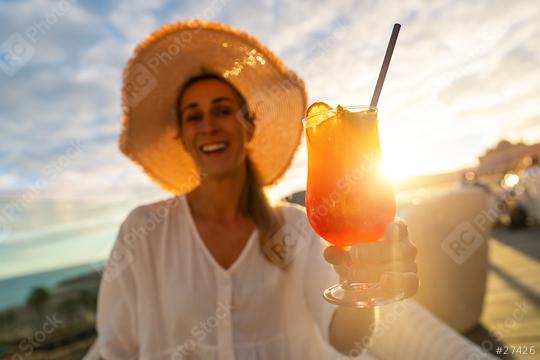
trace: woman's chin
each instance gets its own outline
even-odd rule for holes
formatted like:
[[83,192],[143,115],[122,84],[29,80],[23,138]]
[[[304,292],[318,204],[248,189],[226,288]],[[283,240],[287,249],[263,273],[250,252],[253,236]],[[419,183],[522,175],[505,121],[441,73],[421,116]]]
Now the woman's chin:
[[207,167],[203,168],[201,172],[201,176],[207,179],[222,180],[230,177],[236,174],[237,174],[238,170],[236,167],[221,167],[217,166],[215,167]]

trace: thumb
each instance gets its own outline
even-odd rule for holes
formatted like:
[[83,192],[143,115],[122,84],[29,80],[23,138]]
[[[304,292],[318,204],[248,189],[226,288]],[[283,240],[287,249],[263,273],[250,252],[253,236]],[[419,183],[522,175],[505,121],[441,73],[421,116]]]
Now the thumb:
[[349,252],[340,247],[335,246],[331,245],[331,246],[326,247],[323,254],[326,261],[331,264],[337,266],[351,266],[352,262]]

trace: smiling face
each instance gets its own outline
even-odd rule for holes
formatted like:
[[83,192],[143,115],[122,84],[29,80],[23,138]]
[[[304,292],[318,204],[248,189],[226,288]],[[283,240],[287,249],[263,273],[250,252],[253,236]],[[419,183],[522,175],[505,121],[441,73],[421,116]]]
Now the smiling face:
[[242,118],[240,100],[234,89],[225,82],[214,79],[205,79],[191,84],[185,89],[179,102],[181,130],[181,141],[185,148],[195,161],[201,175],[216,178],[222,178],[244,167],[247,151],[245,145],[253,135],[253,128]]

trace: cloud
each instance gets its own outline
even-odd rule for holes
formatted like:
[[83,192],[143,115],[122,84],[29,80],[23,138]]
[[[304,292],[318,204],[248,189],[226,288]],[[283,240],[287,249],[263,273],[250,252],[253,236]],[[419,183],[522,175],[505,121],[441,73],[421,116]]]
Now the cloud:
[[151,1],[137,0],[135,1],[125,1],[119,2],[116,8],[112,10],[108,17],[109,22],[115,29],[119,33],[131,44],[135,44],[146,37],[149,33],[157,28],[160,22],[153,13],[163,5],[163,1]]
[[[537,1],[478,0],[473,2],[446,0],[378,1],[374,0],[316,1],[266,0],[255,2],[245,0],[159,1],[111,1],[0,1],[0,56],[11,35],[18,34],[29,43],[31,55],[13,75],[0,69],[0,194],[9,197],[1,206],[26,199],[13,231],[0,233],[2,276],[54,267],[71,262],[88,262],[104,256],[103,249],[109,249],[119,222],[133,206],[167,196],[117,149],[121,113],[120,98],[122,71],[136,45],[151,32],[164,24],[191,18],[201,18],[225,22],[255,35],[306,81],[311,101],[326,101],[331,104],[367,104],[370,100],[393,23],[399,22],[403,25],[379,103],[380,131],[385,161],[392,170],[406,174],[437,172],[473,165],[480,154],[503,138],[536,142],[540,140],[540,110],[537,105],[540,94],[540,7]],[[281,196],[305,186],[307,171],[307,151],[305,140],[287,173],[273,193]],[[24,258],[37,259],[30,264]]]
[[[503,0],[467,2],[417,0],[404,2],[378,1],[297,1],[269,0],[255,3],[243,0],[207,0],[200,2],[165,2],[123,1],[116,3],[67,2],[67,11],[59,11],[60,2],[34,1],[27,2],[0,2],[0,43],[14,33],[24,34],[56,13],[56,21],[35,35],[34,56],[12,77],[1,72],[0,101],[0,183],[5,189],[25,186],[45,178],[43,169],[62,158],[73,142],[84,144],[84,149],[51,181],[46,181],[48,188],[65,197],[99,193],[99,189],[150,188],[153,195],[158,192],[136,166],[118,152],[117,139],[120,129],[120,91],[123,67],[139,41],[162,24],[194,17],[226,22],[255,35],[306,80],[311,101],[322,100],[334,104],[369,104],[393,22],[401,22],[403,26],[380,100],[380,123],[386,160],[411,172],[441,171],[474,162],[483,149],[504,137],[526,137],[534,142],[540,112],[536,105],[540,90],[540,26],[536,20],[540,15],[540,6],[534,1],[523,1],[518,5]],[[283,182],[283,191],[304,186],[307,160],[304,144]]]
[[[80,172],[84,175],[84,167],[90,164],[97,168],[107,159],[111,161],[123,161],[116,148],[116,140],[119,132],[120,106],[119,96],[122,67],[130,53],[126,45],[104,31],[103,20],[72,3],[65,14],[38,40],[34,58],[13,76],[3,76],[0,91],[0,129],[4,139],[0,144],[0,168],[19,180],[19,184],[7,183],[7,188],[26,186],[38,183],[53,187],[54,183],[45,173],[45,169],[64,157],[69,144],[75,141],[85,145],[87,151],[68,165],[63,171],[75,169],[81,160]],[[15,30],[21,32],[39,22],[52,9],[50,5],[28,9],[21,6],[9,9],[18,13],[16,24],[3,22],[3,33]],[[62,52],[52,64],[42,60],[43,54],[49,52],[51,47]],[[115,150],[108,152],[116,155],[99,158],[91,155],[99,153],[102,146]],[[80,182],[72,182],[71,188],[85,191]],[[95,169],[94,182],[100,177],[99,169]],[[60,181],[62,174],[56,174],[55,181]],[[5,24],[13,27],[5,31]],[[93,176],[85,176],[88,181]]]
[[16,186],[16,185],[18,182],[18,180],[16,176],[12,174],[0,174],[0,188],[7,188]]

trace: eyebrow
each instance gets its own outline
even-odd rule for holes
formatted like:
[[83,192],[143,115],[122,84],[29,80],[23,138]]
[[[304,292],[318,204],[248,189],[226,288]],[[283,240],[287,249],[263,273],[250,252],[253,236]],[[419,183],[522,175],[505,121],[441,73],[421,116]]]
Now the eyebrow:
[[234,102],[233,101],[231,98],[227,97],[217,97],[219,98],[214,98],[212,101],[212,103],[216,103],[224,101]]
[[[213,104],[225,101],[232,102],[234,101],[231,98],[227,97],[216,97],[218,98],[214,98],[212,101]],[[185,106],[182,110],[183,111],[188,110],[186,109],[196,108],[198,105],[198,103],[194,102]]]

